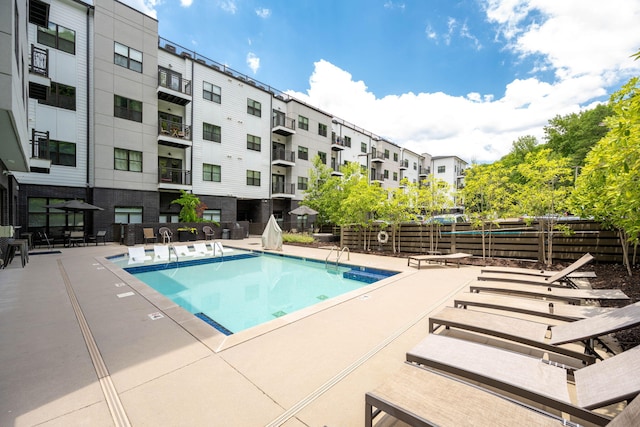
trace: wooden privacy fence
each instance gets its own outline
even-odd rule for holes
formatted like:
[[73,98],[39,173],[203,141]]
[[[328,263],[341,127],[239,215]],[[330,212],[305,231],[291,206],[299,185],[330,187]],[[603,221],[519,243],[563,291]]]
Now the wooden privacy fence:
[[[397,251],[405,253],[427,253],[434,250],[443,253],[465,252],[477,256],[483,256],[482,238],[483,230],[472,227],[469,223],[461,223],[446,225],[433,225],[414,223],[402,223],[398,229],[395,240]],[[592,221],[560,221],[572,230],[571,235],[566,235],[556,230],[553,235],[553,261],[574,261],[589,251],[600,262],[622,262],[622,248],[616,232],[603,229],[600,223]],[[542,261],[547,236],[541,230],[540,224],[536,222],[529,225],[520,221],[501,222],[499,227],[493,225],[491,231],[485,229],[485,256],[490,257],[501,257]],[[376,251],[393,252],[393,237],[390,225],[374,224],[370,230],[363,230],[353,226],[341,227],[341,246],[347,246],[352,249],[363,248],[366,240],[370,249]],[[378,239],[378,232],[384,229],[388,235],[388,241],[382,244]]]

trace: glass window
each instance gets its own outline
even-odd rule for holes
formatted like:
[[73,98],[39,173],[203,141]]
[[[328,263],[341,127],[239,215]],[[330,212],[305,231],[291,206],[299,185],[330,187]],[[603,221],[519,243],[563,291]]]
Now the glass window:
[[345,136],[344,139],[344,145],[347,147],[351,147],[351,137],[347,136]]
[[114,95],[114,116],[125,119],[140,122],[142,122],[142,102],[126,98],[118,95]]
[[389,150],[385,149],[384,152],[384,157],[385,159],[389,159],[390,155],[390,154]]
[[383,173],[384,179],[388,179],[389,177],[389,172],[388,170],[384,170]]
[[247,170],[246,178],[247,180],[247,185],[252,186],[260,186],[261,184],[261,175],[260,171],[257,171]]
[[52,82],[47,95],[47,99],[43,100],[38,100],[39,104],[54,106],[52,107],[62,108],[76,111],[76,91],[75,87],[66,85],[59,83]]
[[221,142],[221,127],[207,123],[203,123],[203,139],[215,142]]
[[208,221],[214,221],[218,223],[220,223],[221,219],[221,210],[219,209],[207,209],[205,210],[204,210],[202,215],[202,219]]
[[398,172],[393,172],[393,179],[394,181],[398,181]]
[[75,54],[75,31],[66,28],[49,21],[49,24],[47,28],[43,27],[38,27],[37,39],[38,43],[66,52],[73,54]]
[[52,164],[66,166],[76,166],[76,144],[74,143],[51,140],[44,142],[41,140],[38,144],[38,158],[51,160]]
[[132,70],[138,72],[142,73],[142,52],[136,50],[128,47],[128,46],[115,42],[114,47],[114,63],[121,66]]
[[309,119],[303,116],[299,116],[298,119],[298,127],[301,129],[308,130],[309,128]]
[[178,214],[160,214],[159,217],[159,222],[162,223],[178,223],[180,222]]
[[306,177],[298,177],[298,181],[297,188],[299,190],[307,190],[308,188],[308,178]]
[[320,123],[318,125],[318,134],[322,136],[327,136],[327,125]]
[[261,137],[253,135],[247,134],[247,149],[257,151],[261,151]]
[[217,86],[207,82],[203,82],[203,98],[210,101],[220,104],[221,102],[221,88]]
[[327,158],[326,153],[322,152],[318,152],[318,156],[319,156],[322,163],[326,164]]
[[142,223],[142,207],[115,207],[114,210],[115,210],[114,221],[116,223]]
[[247,101],[247,113],[258,117],[261,117],[261,103],[257,101],[248,98]]
[[365,142],[361,142],[361,152],[363,153],[367,153],[367,144]]
[[308,147],[298,146],[298,157],[299,159],[308,160]]
[[130,150],[115,148],[114,151],[114,169],[119,170],[138,172],[142,172],[142,152]]
[[446,171],[446,166],[438,166],[437,171],[437,173],[445,173]]
[[221,182],[221,169],[220,165],[203,164],[203,181]]
[[398,154],[399,153],[393,153],[393,160],[397,162],[398,162],[399,157]]

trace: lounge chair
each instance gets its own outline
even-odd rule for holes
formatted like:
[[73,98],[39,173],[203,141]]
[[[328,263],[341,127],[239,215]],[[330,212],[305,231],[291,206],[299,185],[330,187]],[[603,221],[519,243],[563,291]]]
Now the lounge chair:
[[428,263],[433,262],[444,263],[445,267],[447,264],[447,262],[455,262],[459,268],[461,260],[472,256],[471,254],[463,253],[452,253],[454,254],[422,255],[408,256],[407,266],[411,266],[413,265],[420,269],[422,261]]
[[212,256],[213,254],[213,250],[210,250],[206,244],[204,243],[194,243],[193,246],[195,253],[199,256]]
[[[553,326],[548,324],[485,312],[448,307],[429,317],[429,329],[431,333],[441,326],[470,331],[486,335],[493,336],[577,359],[587,363],[594,363],[596,359],[596,353],[593,347],[593,339],[625,329],[640,325],[640,302],[602,314],[584,319]],[[585,346],[585,351],[578,351],[558,345],[576,342],[583,342]]]
[[538,284],[552,286],[575,285],[571,280],[570,274],[587,264],[593,260],[593,256],[587,253],[569,266],[551,275],[534,275],[517,273],[513,274],[498,272],[483,272],[478,276],[478,280],[499,281],[515,282],[531,284]]
[[165,244],[171,243],[172,233],[172,231],[167,227],[161,227],[158,232],[160,236],[162,239],[162,243]]
[[156,242],[157,237],[154,232],[153,228],[143,228],[144,245],[150,241]]
[[615,310],[614,308],[596,306],[592,305],[577,305],[569,304],[559,301],[553,302],[545,301],[540,299],[511,296],[487,293],[472,293],[463,293],[455,297],[453,306],[458,307],[466,308],[470,306],[480,307],[503,311],[520,313],[537,316],[566,321],[572,321],[594,316]]
[[178,257],[192,257],[196,255],[198,255],[194,252],[190,251],[188,246],[186,245],[174,245],[173,247]]
[[222,243],[218,242],[212,242],[210,243],[213,253],[214,256],[218,255],[222,255],[226,253],[233,252],[233,249],[227,247],[223,247]]
[[494,293],[524,295],[541,298],[561,300],[579,304],[585,300],[603,300],[622,301],[627,300],[630,298],[620,290],[616,289],[577,289],[561,287],[544,286],[529,284],[514,283],[499,281],[473,281],[469,287],[471,292],[490,292]]
[[204,226],[202,229],[203,233],[205,237],[205,240],[212,240],[215,238],[215,234],[213,228],[210,226]]
[[466,425],[501,427],[524,426],[563,426],[563,420],[559,417],[532,409],[528,406],[457,379],[443,373],[406,364],[376,389],[365,394],[365,427],[371,427],[374,419],[379,413],[384,412],[411,426],[452,426],[456,427]]
[[132,264],[143,263],[147,260],[152,260],[151,256],[146,255],[145,249],[142,245],[138,247],[128,247],[129,259],[128,264]]
[[154,255],[153,259],[155,262],[162,261],[169,261],[170,257],[169,246],[165,245],[154,245]]
[[[468,425],[494,427],[531,426],[564,426],[576,424],[557,416],[453,377],[427,368],[404,364],[399,370],[393,373],[391,377],[374,390],[365,394],[365,427],[371,427],[373,420],[379,413],[384,412],[412,426],[455,426]],[[635,425],[640,417],[640,398],[636,397],[606,425],[610,427],[626,427]]]
[[634,398],[640,391],[640,375],[636,375],[640,367],[640,346],[636,347],[597,363],[573,371],[576,395],[575,402],[571,399],[567,382],[567,370],[563,367],[549,364],[544,360],[477,343],[434,334],[431,334],[406,354],[407,361],[447,372],[500,390],[582,419],[600,425],[606,424],[610,419],[603,415],[591,410]]

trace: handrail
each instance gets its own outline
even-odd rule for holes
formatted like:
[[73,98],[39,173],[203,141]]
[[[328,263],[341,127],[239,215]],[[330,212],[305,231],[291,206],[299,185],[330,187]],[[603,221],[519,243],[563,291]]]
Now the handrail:
[[174,246],[172,245],[168,245],[169,251],[169,263],[171,260],[171,251],[173,251],[176,257],[176,262],[180,263],[179,262],[179,257],[177,252]]
[[348,247],[346,246],[344,246],[340,252],[337,258],[336,263],[338,263],[341,257],[345,250],[347,251],[348,256],[348,260],[350,260],[350,252]]
[[326,268],[330,257],[334,250],[337,252],[337,257],[335,263],[336,267],[337,266],[343,253],[346,251],[348,255],[348,260],[350,260],[350,252],[349,247],[345,246],[341,249],[335,245],[331,247],[330,251],[325,260],[325,266]]
[[332,246],[329,253],[325,259],[325,267],[327,267],[328,261],[330,257],[334,250],[338,251],[337,250],[339,249],[336,245]]

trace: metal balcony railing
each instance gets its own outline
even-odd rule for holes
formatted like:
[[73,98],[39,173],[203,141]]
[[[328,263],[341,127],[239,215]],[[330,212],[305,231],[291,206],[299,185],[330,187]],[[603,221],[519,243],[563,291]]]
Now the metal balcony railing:
[[430,173],[430,167],[424,167],[420,166],[419,169],[419,175],[429,175]]
[[159,86],[163,87],[188,95],[192,95],[192,88],[191,81],[186,79],[182,78],[181,74],[173,72],[169,70],[163,68],[159,68],[158,73],[158,82]]
[[279,126],[287,128],[293,130],[295,130],[296,119],[287,117],[277,115],[279,116],[273,116],[272,121],[272,128],[278,127]]
[[30,71],[35,74],[38,74],[43,76],[48,77],[49,64],[48,57],[48,49],[44,49],[39,47],[32,44],[31,47],[31,54]]
[[294,195],[295,193],[295,184],[291,183],[288,183],[280,182],[278,183],[272,183],[272,194],[285,194]]
[[175,122],[165,119],[159,119],[158,128],[158,134],[186,140],[192,140],[191,130],[191,126],[177,122]]
[[32,152],[31,157],[36,158],[49,159],[49,131],[38,131],[32,128]]
[[409,164],[408,159],[404,159],[400,161],[400,168],[402,168],[407,169]]
[[272,161],[277,161],[279,160],[288,162],[295,163],[295,152],[293,151],[279,149],[277,150],[272,150]]
[[162,167],[159,167],[158,174],[158,183],[169,184],[191,185],[192,181],[191,176],[191,170]]

